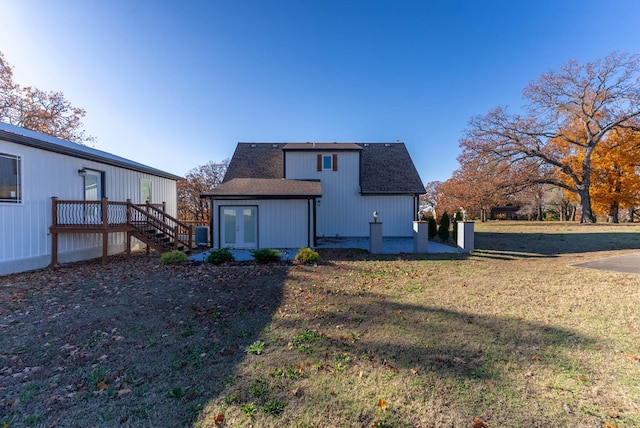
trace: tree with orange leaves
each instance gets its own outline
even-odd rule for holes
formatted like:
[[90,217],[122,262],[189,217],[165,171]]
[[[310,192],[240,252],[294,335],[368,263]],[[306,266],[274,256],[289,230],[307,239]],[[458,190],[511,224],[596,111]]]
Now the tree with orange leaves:
[[640,176],[637,171],[640,166],[640,133],[626,129],[613,131],[594,151],[592,161],[592,181],[591,196],[593,203],[593,208],[596,213],[607,215],[610,220],[615,223],[619,223],[619,210],[624,209],[632,209],[640,204]]
[[528,101],[525,115],[510,115],[505,108],[496,108],[483,117],[473,118],[461,142],[464,156],[468,159],[476,159],[480,162],[504,162],[512,168],[528,170],[533,166],[539,168],[537,183],[553,184],[575,194],[579,199],[581,210],[580,223],[594,222],[591,198],[593,172],[592,163],[595,149],[615,131],[630,130],[639,130],[637,120],[640,115],[640,65],[638,56],[614,52],[603,59],[581,65],[576,61],[570,61],[558,71],[549,71],[524,89],[524,97]]

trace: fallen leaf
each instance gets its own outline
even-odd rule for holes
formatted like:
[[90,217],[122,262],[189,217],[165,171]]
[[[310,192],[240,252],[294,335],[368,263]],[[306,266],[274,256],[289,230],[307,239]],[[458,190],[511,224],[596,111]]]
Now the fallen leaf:
[[626,353],[623,355],[628,358],[632,360],[640,362],[640,357],[630,354]]
[[489,427],[489,423],[485,421],[480,418],[476,417],[474,417],[473,424],[472,422],[471,428],[484,428]]
[[118,391],[118,397],[120,397],[124,395],[128,394],[132,392],[131,389],[127,388],[123,388]]
[[532,361],[541,361],[541,357],[536,355],[533,355],[531,358]]
[[107,389],[108,387],[108,385],[103,381],[101,381],[96,385],[98,389],[103,390]]
[[494,382],[490,380],[489,379],[486,383],[487,386],[491,388],[494,386]]
[[617,428],[617,425],[605,422],[603,425],[605,428]]
[[384,411],[386,411],[387,408],[386,403],[383,399],[379,399],[378,406],[379,407]]
[[219,413],[215,418],[214,421],[215,425],[220,425],[224,420],[224,415],[223,413]]
[[416,369],[415,368],[411,368],[410,371],[413,375],[417,375],[418,373]]

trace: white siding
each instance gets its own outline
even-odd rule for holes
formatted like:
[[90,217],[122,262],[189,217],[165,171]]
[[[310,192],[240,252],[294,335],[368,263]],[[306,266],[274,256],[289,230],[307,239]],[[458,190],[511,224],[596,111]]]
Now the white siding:
[[[48,232],[51,222],[51,198],[55,196],[60,199],[80,200],[84,198],[84,179],[78,175],[78,170],[84,168],[105,172],[104,194],[111,201],[123,201],[130,199],[136,203],[141,202],[141,191],[140,180],[144,178],[152,181],[152,202],[159,203],[165,201],[168,213],[175,217],[177,213],[177,187],[175,181],[168,179],[34,148],[0,140],[0,152],[19,156],[21,160],[22,176],[22,204],[0,203],[0,275],[47,266],[51,259],[51,237]],[[102,242],[100,234],[59,234],[59,257],[61,262],[97,257],[101,254]],[[109,249],[110,253],[123,251],[126,239],[125,233],[109,234]]]
[[310,212],[312,216],[312,202],[307,200],[240,200],[228,201],[220,200],[214,201],[212,212],[213,216],[213,248],[220,248],[220,241],[219,237],[220,229],[219,219],[220,215],[220,207],[233,206],[257,206],[258,226],[258,248],[298,248],[313,245],[313,224],[308,222]]
[[379,221],[383,222],[383,237],[413,237],[412,223],[416,209],[414,195],[386,195],[366,196],[360,195],[359,178],[359,152],[335,152],[338,156],[337,171],[317,171],[317,154],[333,154],[329,152],[320,152],[286,152],[286,179],[319,179],[322,183],[322,197],[317,204],[317,237],[365,237],[369,235],[369,222],[373,221],[372,213],[375,209],[380,215]]

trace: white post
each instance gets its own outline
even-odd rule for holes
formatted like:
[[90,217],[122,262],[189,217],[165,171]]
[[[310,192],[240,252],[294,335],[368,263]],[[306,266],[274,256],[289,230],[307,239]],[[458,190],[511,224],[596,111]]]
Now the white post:
[[370,222],[370,247],[369,251],[373,254],[382,254],[382,222]]
[[428,222],[422,221],[413,221],[413,249],[414,253],[428,253]]
[[474,250],[474,221],[463,221],[461,222],[457,222],[457,243],[458,247],[462,248],[466,252],[470,252]]

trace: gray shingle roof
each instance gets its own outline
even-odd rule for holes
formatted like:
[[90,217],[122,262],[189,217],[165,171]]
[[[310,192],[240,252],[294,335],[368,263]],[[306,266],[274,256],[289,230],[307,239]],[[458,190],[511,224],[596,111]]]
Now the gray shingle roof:
[[265,143],[238,143],[235,151],[229,164],[224,180],[225,182],[235,178],[283,178],[284,164],[284,155],[282,149],[285,144]]
[[[332,143],[316,143],[315,151],[327,151],[332,147],[339,147],[343,150],[361,150],[361,169],[360,173],[361,193],[366,194],[422,194],[426,192],[423,184],[404,143],[340,143],[336,146]],[[312,143],[238,143],[225,176],[225,182],[238,178],[260,178],[281,179],[284,175],[284,150],[314,150]]]
[[425,194],[425,188],[404,143],[369,143],[364,145],[361,160],[361,190],[362,194],[389,193],[406,193]]
[[234,178],[221,184],[208,193],[202,194],[201,197],[214,197],[220,199],[242,197],[285,198],[299,198],[318,197],[322,196],[322,187],[320,181],[294,180],[287,180],[279,178]]

